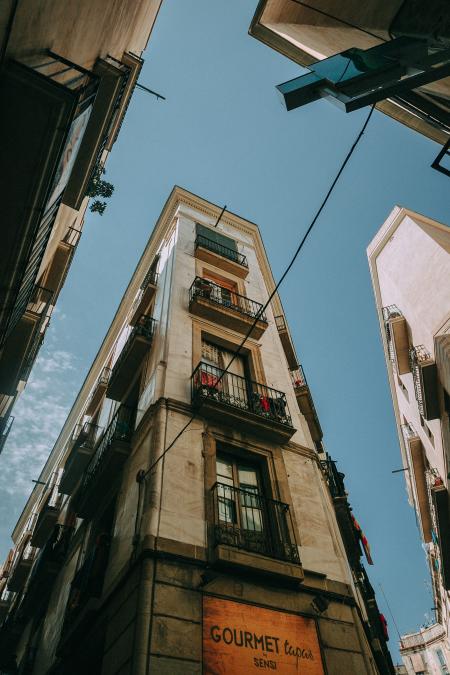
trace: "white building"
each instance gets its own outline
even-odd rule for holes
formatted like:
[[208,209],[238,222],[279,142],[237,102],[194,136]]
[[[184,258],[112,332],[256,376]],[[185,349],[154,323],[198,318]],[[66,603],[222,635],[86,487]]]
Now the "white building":
[[[367,249],[380,324],[409,500],[414,509],[430,567],[436,613],[436,626],[427,629],[445,633],[448,640],[450,613],[449,591],[450,587],[450,526],[448,490],[450,463],[450,229],[444,225],[403,208],[396,206]],[[437,672],[418,668],[418,662],[410,672]],[[447,653],[443,647],[444,661]],[[411,641],[411,635],[404,638]]]

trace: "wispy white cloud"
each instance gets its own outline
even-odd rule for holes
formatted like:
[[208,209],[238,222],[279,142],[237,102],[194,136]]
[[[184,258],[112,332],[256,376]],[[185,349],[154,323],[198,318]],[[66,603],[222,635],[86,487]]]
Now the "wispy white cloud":
[[34,485],[32,480],[37,478],[57,438],[67,416],[80,382],[76,360],[70,352],[54,348],[54,344],[50,343],[41,350],[26,387],[16,404],[13,412],[15,420],[5,447],[0,457],[0,523],[9,523],[5,526],[0,525],[0,534],[5,542],[9,533],[4,527],[10,529],[11,511],[19,515]]

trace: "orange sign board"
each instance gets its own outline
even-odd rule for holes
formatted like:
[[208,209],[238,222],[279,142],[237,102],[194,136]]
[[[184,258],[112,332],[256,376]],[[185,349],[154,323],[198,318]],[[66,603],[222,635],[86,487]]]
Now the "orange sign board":
[[315,621],[305,617],[267,609],[241,603],[204,596],[203,603],[203,674],[208,675],[247,675],[276,672],[281,675],[324,675],[324,671]]

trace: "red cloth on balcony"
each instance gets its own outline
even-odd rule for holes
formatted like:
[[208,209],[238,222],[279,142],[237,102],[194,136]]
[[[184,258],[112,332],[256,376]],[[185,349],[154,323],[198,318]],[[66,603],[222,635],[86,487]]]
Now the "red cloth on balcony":
[[264,412],[270,412],[270,406],[269,399],[265,396],[260,396],[260,403],[261,407]]
[[383,635],[386,641],[390,640],[389,639],[389,636],[387,626],[387,621],[385,617],[381,612],[379,615]]
[[366,537],[364,534],[360,525],[356,519],[353,514],[351,516],[355,529],[360,540],[367,560],[368,564],[373,565],[373,560],[371,554],[370,546]]
[[217,386],[218,381],[218,377],[204,371],[201,371],[201,384],[212,388],[216,388]]

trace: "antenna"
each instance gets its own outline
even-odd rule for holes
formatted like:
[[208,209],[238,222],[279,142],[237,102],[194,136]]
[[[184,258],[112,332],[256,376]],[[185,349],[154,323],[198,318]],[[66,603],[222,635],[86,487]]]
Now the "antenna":
[[218,225],[227,207],[225,204],[221,211],[214,226],[215,228]]

